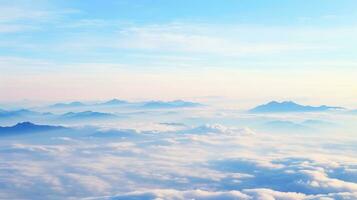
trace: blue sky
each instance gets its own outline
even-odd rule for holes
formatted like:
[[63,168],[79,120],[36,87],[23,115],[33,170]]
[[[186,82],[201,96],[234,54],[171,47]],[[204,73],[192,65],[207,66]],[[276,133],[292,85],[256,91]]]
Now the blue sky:
[[[352,0],[316,0],[312,1],[290,0],[269,0],[185,1],[81,1],[0,1],[0,81],[1,99],[8,101],[25,99],[46,100],[101,99],[116,97],[132,99],[138,98],[161,99],[190,98],[200,96],[223,96],[231,98],[264,100],[271,99],[303,99],[309,102],[322,102],[355,105],[357,83],[355,79],[357,75],[356,44],[357,2]],[[264,92],[260,92],[262,87],[266,88]]]

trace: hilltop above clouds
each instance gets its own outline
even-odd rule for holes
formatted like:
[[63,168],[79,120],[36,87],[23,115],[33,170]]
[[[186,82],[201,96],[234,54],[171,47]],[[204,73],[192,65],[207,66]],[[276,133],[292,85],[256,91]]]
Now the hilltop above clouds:
[[[65,108],[69,111],[51,113],[28,110],[8,111],[1,111],[2,123],[9,117],[13,121],[25,118],[37,120],[42,119],[41,123],[34,122],[10,123],[15,125],[0,127],[0,157],[0,178],[0,199],[36,199],[39,195],[45,199],[81,199],[85,198],[102,199],[174,199],[181,200],[189,198],[204,199],[284,199],[291,200],[352,199],[357,197],[356,161],[356,140],[353,134],[348,136],[348,131],[353,132],[354,116],[327,112],[322,113],[265,114],[253,115],[249,113],[202,106],[197,110],[194,103],[192,109],[182,109],[182,107],[191,105],[181,101],[169,102],[154,101],[149,103],[150,110],[138,110],[145,103],[124,107],[129,103],[119,100],[113,100],[100,105],[94,102],[91,106],[79,104],[86,111],[77,111],[75,107]],[[331,134],[325,130],[332,131],[337,130]]]
[[181,100],[165,101],[146,101],[132,102],[118,99],[114,99],[107,101],[96,103],[83,103],[78,101],[66,103],[58,103],[48,106],[48,108],[55,109],[65,109],[84,108],[105,107],[125,107],[129,106],[133,108],[150,109],[160,109],[181,108],[190,108],[203,106],[203,105],[199,103]]
[[6,135],[22,134],[29,133],[44,132],[48,132],[58,130],[63,130],[66,128],[62,126],[38,125],[30,122],[22,122],[20,123],[15,124],[17,125],[5,127],[0,127],[0,134],[1,136]]
[[296,103],[292,101],[284,101],[282,102],[272,101],[266,104],[260,105],[250,110],[249,111],[249,112],[254,113],[269,113],[290,112],[322,112],[336,110],[342,110],[345,108],[341,107],[336,107],[323,105],[321,106],[315,106],[301,105]]

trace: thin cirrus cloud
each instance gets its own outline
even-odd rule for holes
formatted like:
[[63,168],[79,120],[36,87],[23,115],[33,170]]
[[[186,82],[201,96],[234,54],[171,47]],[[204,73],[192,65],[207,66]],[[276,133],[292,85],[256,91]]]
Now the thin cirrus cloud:
[[344,28],[341,30],[335,30],[331,33],[332,29],[297,29],[282,27],[266,27],[239,25],[233,26],[201,24],[194,24],[174,23],[172,24],[167,24],[140,26],[124,26],[111,31],[107,34],[101,35],[86,33],[73,38],[61,45],[62,49],[93,50],[100,48],[114,49],[125,49],[152,52],[190,54],[204,54],[220,56],[249,56],[282,53],[287,54],[290,52],[307,52],[311,51],[316,52],[336,49],[329,45],[331,39],[338,40],[344,39],[347,35],[334,34],[337,33],[346,33],[349,38],[357,31],[352,28]]
[[[261,95],[247,89],[252,87],[253,78],[257,85],[269,85],[270,94],[293,91],[289,96],[295,96],[306,89],[308,98],[325,98],[327,94],[344,93],[339,95],[330,95],[329,98],[352,99],[355,95],[344,92],[356,88],[356,81],[350,81],[349,76],[356,75],[356,61],[354,56],[356,28],[352,23],[337,23],[347,17],[339,13],[325,13],[320,10],[314,15],[291,13],[286,18],[292,24],[280,23],[273,20],[268,23],[262,23],[256,19],[247,21],[241,20],[225,21],[213,20],[201,12],[202,20],[188,20],[185,13],[177,13],[176,17],[160,10],[161,15],[171,15],[167,20],[139,20],[157,9],[150,6],[131,20],[109,8],[110,4],[116,9],[141,9],[145,3],[133,6],[130,2],[112,3],[104,5],[109,13],[97,12],[93,13],[90,7],[74,3],[18,1],[5,3],[0,8],[0,30],[1,34],[0,49],[3,53],[0,58],[2,74],[1,85],[11,99],[23,99],[29,90],[34,91],[24,79],[32,79],[32,88],[41,87],[49,96],[36,94],[30,95],[47,99],[52,95],[56,96],[51,88],[57,88],[56,93],[66,93],[64,100],[73,95],[68,88],[72,87],[74,93],[80,94],[84,87],[91,88],[98,92],[99,98],[108,98],[116,93],[131,98],[146,91],[154,91],[152,96],[163,95],[173,99],[173,90],[178,91],[174,98],[200,93],[204,96],[211,95],[236,96]],[[282,73],[285,84],[290,89],[283,89],[276,77],[270,72]],[[302,83],[298,86],[294,78],[287,78],[295,73],[300,80],[305,80],[307,75],[309,84]],[[57,75],[69,77],[69,81],[61,86]],[[126,89],[111,88],[110,84],[126,84]],[[316,97],[315,85],[324,89],[320,96]],[[324,21],[322,25],[310,26],[313,20]],[[307,22],[294,21],[299,17],[305,17]],[[197,74],[203,71],[204,75],[198,82]],[[348,74],[345,79],[332,74]],[[183,93],[188,84],[194,88]],[[332,82],[339,82],[342,78],[342,84],[331,85]],[[167,85],[166,89],[157,88],[158,85]],[[42,86],[41,81],[49,82],[46,86]],[[180,81],[183,85],[179,85],[174,81]],[[178,78],[174,75],[179,74],[183,76]]]

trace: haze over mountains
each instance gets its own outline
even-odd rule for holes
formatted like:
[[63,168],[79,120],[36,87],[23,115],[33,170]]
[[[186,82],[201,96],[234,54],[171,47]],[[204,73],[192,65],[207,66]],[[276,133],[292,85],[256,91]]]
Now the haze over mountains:
[[[68,103],[59,103],[49,106],[49,108],[69,108],[89,107],[102,106],[106,107],[125,106],[129,106],[146,109],[158,109],[181,108],[189,108],[200,107],[204,105],[200,103],[180,100],[166,101],[153,101],[131,102],[117,99],[113,99],[108,101],[100,103],[96,103],[88,104],[76,101]],[[321,112],[328,111],[345,110],[345,108],[337,106],[332,106],[322,105],[320,106],[302,105],[292,101],[286,101],[280,102],[276,101],[272,101],[266,104],[260,105],[256,107],[249,110],[249,112],[254,113],[270,113],[289,112]]]
[[94,0],[0,0],[0,200],[357,200],[357,0]]
[[51,115],[51,113],[42,113],[33,111],[26,109],[21,109],[19,110],[11,110],[13,111],[1,110],[0,113],[0,118],[8,118],[21,117],[32,116],[36,116]]
[[182,107],[180,108],[191,107],[196,107],[203,106],[202,104],[198,103],[180,100],[166,101],[149,101],[135,102],[131,102],[123,100],[115,99],[113,99],[108,101],[99,103],[90,103],[86,104],[78,101],[67,103],[58,103],[48,106],[50,108],[55,108],[59,109],[68,108],[91,107],[102,106],[106,107],[107,105],[108,107],[115,106],[129,106],[141,108],[152,109],[159,109],[164,108],[162,109],[171,108],[175,108]]
[[82,112],[69,112],[59,116],[58,117],[57,119],[62,120],[81,120],[94,119],[98,120],[103,119],[114,119],[118,117],[117,115],[109,113],[96,112],[90,111],[86,111]]
[[317,106],[300,105],[292,101],[285,101],[281,102],[273,101],[263,105],[260,105],[250,110],[248,110],[252,113],[269,113],[290,112],[320,112],[336,110],[342,110],[345,109],[341,107],[325,106],[327,105]]
[[[297,196],[305,196],[300,200],[310,200],[313,195],[321,197],[353,195],[357,192],[354,156],[357,152],[354,133],[356,117],[348,112],[330,112],[336,107],[318,107],[311,112],[311,106],[304,106],[293,103],[267,103],[264,107],[275,106],[267,112],[256,114],[240,110],[223,108],[186,101],[160,101],[130,102],[116,99],[98,103],[60,103],[58,108],[40,106],[17,110],[0,109],[0,167],[0,186],[0,199],[38,199],[39,194],[45,199],[82,199],[88,197],[114,199],[149,199],[171,197],[182,197],[202,199],[258,199],[247,188],[254,190],[260,195],[274,199],[289,197],[293,194]],[[163,188],[164,191],[152,191],[153,187]],[[294,109],[285,109],[286,104],[293,105]],[[131,183],[124,186],[118,183]],[[141,188],[151,191],[145,193]]]
[[[204,109],[203,104],[199,103],[180,100],[168,101],[154,101],[132,102],[115,99],[99,103],[91,103],[93,104],[79,102],[77,101],[69,103],[59,103],[37,110],[22,109],[18,110],[0,110],[0,117],[4,120],[13,120],[10,122],[21,121],[30,121],[34,119],[38,120],[41,119],[55,122],[63,120],[67,121],[94,120],[112,120],[121,117],[136,115],[140,113],[145,115],[146,111],[140,112],[142,109],[153,110],[159,110],[183,108],[188,109]],[[327,106],[326,105],[318,106],[301,105],[291,101],[287,101],[281,102],[273,101],[266,104],[261,105],[249,110],[249,113],[285,113],[314,112],[341,111],[345,111],[346,109],[341,107]],[[354,114],[356,112],[352,110],[350,111],[346,111],[346,113]],[[133,112],[136,108],[139,112]]]
[[[108,101],[99,103],[83,103],[78,101],[67,103],[58,103],[48,106],[49,109],[54,108],[61,110],[69,110],[79,108],[84,109],[88,109],[81,111],[95,111],[96,108],[115,107],[130,106],[130,108],[145,109],[159,109],[182,108],[198,108],[204,105],[200,103],[180,100],[168,101],[154,101],[132,102],[127,101],[123,100],[113,99]],[[268,113],[291,112],[314,112],[337,111],[342,111],[347,109],[337,106],[329,106],[325,105],[317,106],[303,105],[296,103],[292,101],[284,101],[282,102],[272,101],[266,104],[259,105],[249,110],[249,112],[254,113]],[[0,117],[13,116],[18,116],[46,114],[52,114],[48,112],[41,113],[27,109],[21,109],[12,111],[0,110]],[[357,110],[350,110],[350,113],[355,113]]]
[[40,125],[37,125],[30,122],[22,122],[13,126],[3,127],[0,126],[0,135],[6,135],[21,134],[30,133],[41,132],[45,132],[57,130],[61,130],[65,129],[65,127],[59,126]]
[[[58,124],[79,125],[84,125],[94,123],[102,123],[106,122],[111,123],[118,121],[124,121],[132,118],[145,117],[159,115],[162,117],[166,116],[169,119],[178,114],[178,110],[182,108],[188,109],[205,110],[206,107],[199,103],[180,100],[170,101],[154,101],[132,102],[115,99],[98,103],[83,103],[78,101],[67,103],[58,103],[48,107],[49,111],[55,108],[54,112],[47,112],[45,108],[40,111],[35,111],[27,109],[13,110],[8,111],[3,109],[0,110],[0,117],[3,125],[12,125],[20,122],[27,121],[34,123],[58,125]],[[249,125],[249,127],[263,131],[274,132],[295,132],[299,133],[330,129],[335,129],[338,125],[328,120],[309,118],[303,121],[299,121],[287,119],[270,119],[260,119]],[[263,114],[266,113],[289,113],[293,116],[299,113],[310,113],[334,111],[344,111],[339,113],[353,114],[353,110],[345,112],[343,107],[301,105],[291,101],[287,101],[281,102],[273,101],[266,104],[260,105],[250,110],[249,113]],[[191,131],[196,132],[201,132],[204,134],[213,130],[212,125],[206,126],[202,126],[203,121],[200,119],[201,123],[195,124],[196,128]],[[181,128],[185,126],[184,122],[175,122],[169,123],[164,123],[158,122],[163,126],[167,126],[176,129],[180,127],[171,126],[170,124],[184,124]],[[236,132],[240,129],[234,129],[230,132]],[[218,131],[219,126],[215,127]],[[31,129],[32,125],[27,128]],[[32,126],[36,129],[38,127]]]
[[113,99],[106,102],[96,104],[98,105],[109,106],[113,106],[126,104],[130,104],[130,102],[123,100],[115,99]]
[[75,107],[86,106],[86,105],[80,102],[75,101],[77,102],[63,103],[58,103],[48,106],[51,108],[71,108]]
[[147,108],[177,108],[192,107],[196,107],[203,106],[202,104],[198,103],[191,102],[179,100],[174,100],[176,101],[166,101],[168,102],[162,101],[154,101],[144,102],[142,106],[142,107]]

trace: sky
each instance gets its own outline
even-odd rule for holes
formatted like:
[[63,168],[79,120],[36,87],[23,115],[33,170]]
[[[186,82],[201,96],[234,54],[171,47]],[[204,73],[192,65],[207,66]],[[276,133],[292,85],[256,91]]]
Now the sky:
[[57,101],[82,100],[96,100],[113,98],[132,99],[198,99],[206,97],[221,97],[241,101],[242,105],[272,100],[293,100],[313,104],[330,104],[353,107],[357,107],[357,41],[355,37],[357,33],[357,2],[353,0],[315,0],[311,1],[291,0],[228,0],[224,1],[212,0],[181,1],[165,0],[142,0],[134,1],[126,0],[110,1],[88,0],[58,1],[0,0],[0,101],[5,102],[26,100]]
[[[132,0],[0,0],[0,199],[231,199],[295,199],[300,200],[357,199],[357,38],[357,0]],[[347,108],[320,112],[280,112],[252,113],[248,109],[272,101],[291,100],[303,105],[341,106]],[[170,101],[176,99],[197,102],[203,106],[185,107],[173,106],[169,103],[156,107],[146,100]],[[58,102],[82,101],[86,105],[79,106],[53,105]],[[128,100],[129,104],[100,104],[114,98]]]

